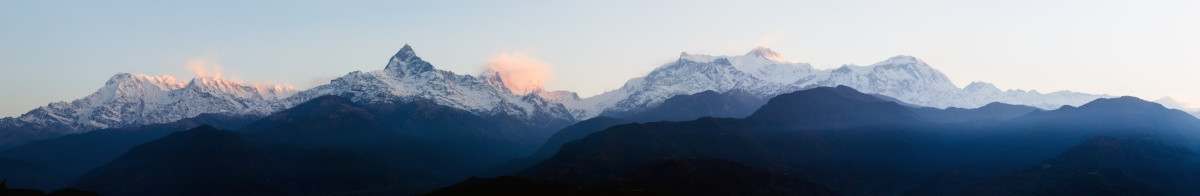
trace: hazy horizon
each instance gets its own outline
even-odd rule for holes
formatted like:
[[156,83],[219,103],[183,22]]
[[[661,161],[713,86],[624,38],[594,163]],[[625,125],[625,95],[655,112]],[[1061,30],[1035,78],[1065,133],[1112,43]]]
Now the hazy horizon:
[[1045,93],[1064,90],[1088,93],[1135,96],[1152,101],[1167,96],[1189,103],[1200,103],[1200,88],[1192,87],[1200,70],[1200,37],[1200,24],[1192,22],[1200,18],[1200,3],[1189,1],[1138,2],[1107,1],[917,2],[872,1],[868,2],[703,2],[678,3],[633,1],[626,4],[610,3],[547,2],[525,5],[502,2],[477,2],[472,4],[361,2],[351,5],[316,2],[298,4],[255,2],[145,2],[126,5],[83,2],[67,5],[50,2],[11,2],[0,10],[0,64],[6,71],[0,73],[0,93],[6,101],[0,105],[0,116],[16,116],[51,102],[76,100],[92,93],[116,72],[171,75],[184,82],[197,75],[189,63],[220,67],[221,76],[243,82],[291,85],[302,91],[353,71],[383,70],[387,59],[405,44],[412,44],[417,54],[437,68],[476,76],[487,67],[509,64],[549,68],[547,73],[535,74],[548,80],[531,81],[552,90],[569,90],[586,97],[619,88],[628,79],[642,76],[655,68],[676,59],[680,52],[715,55],[741,55],[759,45],[778,51],[788,61],[809,63],[823,70],[847,64],[868,65],[898,55],[916,56],[947,75],[960,88],[974,81],[990,82],[1003,89],[1028,89]]

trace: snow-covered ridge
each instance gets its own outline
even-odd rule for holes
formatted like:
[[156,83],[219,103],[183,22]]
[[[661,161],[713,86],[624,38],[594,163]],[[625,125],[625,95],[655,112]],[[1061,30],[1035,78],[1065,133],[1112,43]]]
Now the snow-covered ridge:
[[560,99],[579,119],[589,118],[607,112],[627,112],[652,107],[673,96],[693,94],[709,90],[721,92],[737,89],[765,98],[784,93],[820,86],[832,86],[845,85],[867,93],[879,94],[893,97],[910,104],[942,108],[950,107],[975,108],[993,102],[1026,105],[1047,109],[1053,109],[1065,105],[1080,105],[1095,99],[1109,96],[1063,91],[1043,94],[1036,91],[1014,90],[1002,90],[989,83],[977,82],[960,89],[951,82],[947,76],[918,58],[910,56],[895,56],[869,66],[845,65],[835,69],[818,70],[805,63],[787,62],[775,52],[763,47],[756,47],[745,55],[722,56],[682,53],[677,61],[661,66],[645,76],[629,80],[621,88],[588,98]]
[[503,85],[502,79],[494,72],[486,72],[480,76],[460,75],[447,71],[435,69],[431,64],[419,58],[410,46],[406,45],[391,58],[386,67],[382,70],[364,72],[356,71],[331,81],[330,83],[300,92],[284,101],[282,107],[286,108],[323,95],[336,95],[347,97],[356,102],[379,103],[417,99],[430,100],[440,105],[448,106],[471,112],[481,116],[511,116],[526,120],[531,123],[542,121],[574,121],[573,117],[561,103],[548,101],[540,96],[545,92],[538,92],[523,96],[515,94]]
[[416,55],[411,46],[406,45],[391,58],[383,70],[365,72],[355,71],[324,85],[300,92],[289,86],[257,84],[246,84],[217,77],[198,77],[188,81],[180,81],[170,76],[150,76],[142,74],[119,73],[110,78],[104,86],[89,96],[69,102],[56,102],[35,109],[18,117],[0,119],[0,130],[11,131],[16,128],[38,130],[50,135],[60,135],[105,128],[124,127],[170,122],[199,115],[203,113],[219,113],[243,115],[265,115],[294,106],[310,99],[325,95],[340,95],[359,102],[372,103],[421,99],[433,101],[438,104],[468,111],[484,117],[505,116],[526,120],[529,124],[549,124],[575,121],[573,117],[560,102],[544,99],[541,95],[561,95],[570,97],[553,97],[552,99],[579,99],[574,93],[541,91],[525,95],[516,95],[504,86],[503,80],[494,72],[487,72],[480,76],[460,75],[447,71],[437,69]]
[[295,88],[290,86],[261,84],[243,84],[222,78],[212,77],[197,77],[187,83],[186,88],[194,88],[198,91],[210,92],[227,93],[238,98],[272,100],[288,97],[297,92]]
[[183,83],[170,76],[150,76],[142,74],[120,73],[113,76],[98,90],[89,96],[69,102],[55,102],[32,110],[18,117],[5,119],[0,128],[23,127],[41,127],[64,134],[75,133],[96,129],[133,126],[169,122],[196,116],[203,113],[226,113],[264,115],[276,110],[270,105],[275,100],[295,93],[294,87],[258,84],[247,85],[221,78],[209,77],[199,77]]

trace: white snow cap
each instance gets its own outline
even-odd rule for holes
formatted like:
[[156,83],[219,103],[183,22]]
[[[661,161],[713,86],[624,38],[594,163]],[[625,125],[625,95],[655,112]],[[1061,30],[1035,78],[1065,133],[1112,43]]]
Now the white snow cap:
[[767,59],[781,62],[785,61],[782,56],[778,53],[768,48],[761,46],[757,46],[745,55],[753,56],[757,56],[767,58]]
[[405,44],[389,61],[385,69],[393,73],[404,75],[411,75],[423,72],[433,71],[434,69],[432,65],[418,57],[410,45]]

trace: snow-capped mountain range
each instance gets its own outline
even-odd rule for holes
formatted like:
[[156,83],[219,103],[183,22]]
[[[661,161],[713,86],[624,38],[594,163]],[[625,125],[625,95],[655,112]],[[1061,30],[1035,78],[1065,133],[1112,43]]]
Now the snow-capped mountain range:
[[1052,110],[1063,105],[1080,105],[1092,100],[1111,96],[1062,91],[1045,94],[1036,91],[1001,90],[988,83],[978,82],[959,88],[942,73],[917,58],[909,56],[896,56],[868,66],[847,65],[834,69],[816,69],[805,63],[786,62],[778,53],[759,46],[745,55],[721,56],[682,53],[676,61],[663,65],[643,77],[630,79],[621,88],[585,99],[570,91],[538,91],[524,95],[517,95],[507,88],[497,73],[489,71],[478,76],[464,75],[437,69],[416,55],[411,46],[406,45],[392,56],[383,70],[351,72],[324,85],[298,92],[288,87],[264,85],[247,85],[219,78],[203,77],[180,83],[170,76],[150,76],[139,74],[117,74],[95,93],[79,100],[53,103],[33,110],[19,117],[0,119],[0,132],[19,127],[54,130],[66,134],[102,128],[133,126],[169,122],[208,113],[226,113],[246,115],[266,115],[324,95],[339,95],[361,103],[384,103],[398,101],[424,100],[470,112],[485,117],[504,116],[522,119],[531,124],[546,122],[571,122],[594,117],[606,112],[633,112],[651,108],[673,96],[688,95],[710,90],[720,92],[739,90],[764,98],[813,87],[845,85],[863,92],[890,96],[910,104],[942,108],[950,107],[975,108],[993,102],[1026,105]]
[[410,46],[406,45],[393,56],[383,70],[364,72],[356,71],[339,78],[332,80],[329,84],[318,86],[312,89],[300,92],[289,98],[285,99],[281,108],[287,108],[324,95],[336,95],[347,97],[356,102],[373,103],[381,103],[419,99],[431,100],[438,104],[468,111],[481,116],[510,116],[525,120],[530,123],[558,120],[574,121],[573,117],[560,103],[548,101],[533,93],[524,96],[515,94],[503,84],[503,80],[494,72],[487,72],[480,76],[460,75],[447,71],[435,69],[432,65],[418,57]]
[[867,93],[878,94],[893,97],[909,104],[941,108],[953,107],[974,108],[993,102],[1035,106],[1044,109],[1053,109],[1066,105],[1080,105],[1098,98],[1113,97],[1106,95],[1099,95],[1065,91],[1043,94],[1036,91],[1014,90],[1000,90],[990,83],[976,82],[961,88],[957,87],[944,74],[917,58],[909,56],[898,56],[867,66],[845,65],[835,69],[819,70],[806,63],[796,63],[784,61],[779,54],[766,48],[759,47],[742,56],[717,56],[682,53],[676,62],[669,63],[650,72],[647,76],[631,79],[621,88],[588,98],[559,98],[580,120],[608,112],[625,112],[652,107],[673,96],[692,94],[710,90],[721,92],[732,90],[743,90],[762,97],[769,97],[780,94],[820,86],[832,86],[845,85]]
[[88,96],[69,102],[55,102],[35,109],[18,117],[0,120],[0,130],[16,127],[38,127],[44,131],[53,131],[63,134],[75,133],[97,129],[132,126],[170,122],[199,115],[205,113],[221,113],[245,115],[265,115],[277,110],[273,103],[296,92],[292,87],[272,85],[248,85],[216,77],[198,77],[186,82],[181,82],[170,76],[150,76],[142,74],[119,73],[111,77],[100,89]]

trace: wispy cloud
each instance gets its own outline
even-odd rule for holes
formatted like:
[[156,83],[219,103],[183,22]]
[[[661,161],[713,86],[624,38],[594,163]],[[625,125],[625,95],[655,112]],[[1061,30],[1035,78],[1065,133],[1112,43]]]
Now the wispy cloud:
[[223,66],[214,62],[216,61],[211,57],[201,57],[190,59],[186,62],[187,69],[198,77],[221,77]]
[[239,75],[235,73],[230,74],[223,72],[225,67],[222,64],[218,63],[219,59],[210,53],[203,56],[189,59],[186,63],[186,68],[197,77],[217,78],[220,81],[226,81],[241,85],[249,86],[261,91],[269,91],[282,92],[286,93],[295,91],[295,87],[286,82],[258,82],[260,81],[251,82],[240,79]]
[[504,85],[515,93],[524,95],[533,92],[544,90],[545,85],[554,78],[553,73],[549,64],[520,52],[513,53],[503,53],[492,56],[487,62],[488,69],[496,72],[504,82]]

